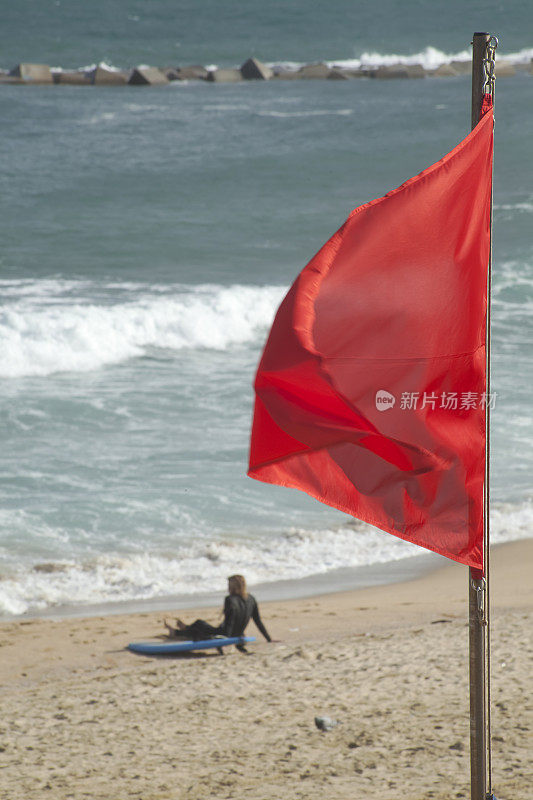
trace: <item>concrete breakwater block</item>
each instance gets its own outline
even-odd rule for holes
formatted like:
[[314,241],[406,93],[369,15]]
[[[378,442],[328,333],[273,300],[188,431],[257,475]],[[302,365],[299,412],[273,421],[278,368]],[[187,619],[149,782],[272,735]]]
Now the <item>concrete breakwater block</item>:
[[243,80],[243,79],[240,69],[217,69],[209,72],[207,76],[206,80],[210,82],[221,83],[235,83]]
[[49,65],[30,63],[20,63],[8,73],[10,76],[17,77],[28,83],[43,84],[52,84],[53,80],[52,73]]
[[325,63],[317,63],[315,64],[310,64],[302,66],[296,73],[299,78],[304,79],[326,79],[329,77],[331,70]]
[[122,86],[127,84],[130,73],[121,71],[109,70],[101,66],[97,66],[90,74],[90,79],[92,84],[97,85],[113,86],[122,85]]
[[340,69],[331,69],[327,77],[328,80],[349,80],[350,76],[344,71]]
[[270,80],[273,76],[273,70],[254,58],[250,58],[241,66],[240,70],[242,77],[247,80]]
[[2,73],[0,76],[0,84],[6,84],[21,85],[25,83],[25,81],[19,77],[13,76],[6,74]]
[[419,79],[427,77],[427,72],[422,65],[418,64],[413,64],[411,65],[407,65],[407,77],[410,79]]
[[62,71],[60,72],[53,72],[53,78],[54,84],[71,85],[91,85],[92,81],[90,75],[82,71]]
[[472,66],[471,61],[458,61],[454,60],[450,62],[452,67],[456,70],[458,74],[463,75],[470,75],[472,71]]
[[507,61],[503,60],[495,60],[495,73],[496,77],[511,77],[515,75],[517,71],[515,66],[511,63]]
[[457,77],[459,74],[455,67],[448,63],[445,63],[440,65],[437,69],[432,72],[431,74],[436,77]]
[[135,85],[139,86],[144,85],[165,85],[169,83],[169,79],[159,68],[153,67],[138,67],[133,70],[127,84],[131,85]]
[[276,70],[273,75],[273,79],[282,80],[297,80],[301,78],[297,70],[292,70],[282,69],[280,70]]
[[179,80],[207,80],[209,73],[205,67],[200,65],[191,65],[189,66],[177,67],[176,70],[177,71]]
[[335,68],[336,71],[341,71],[343,75],[345,75],[349,78],[361,78],[368,77],[366,71],[362,69],[345,69],[343,68],[339,70],[339,68]]
[[370,77],[377,79],[397,79],[418,78],[422,78],[426,77],[426,72],[422,66],[417,64],[413,65],[396,64],[394,65],[381,66],[376,70],[370,73]]
[[175,67],[164,66],[159,68],[163,74],[167,77],[168,81],[171,82],[179,79],[178,69]]

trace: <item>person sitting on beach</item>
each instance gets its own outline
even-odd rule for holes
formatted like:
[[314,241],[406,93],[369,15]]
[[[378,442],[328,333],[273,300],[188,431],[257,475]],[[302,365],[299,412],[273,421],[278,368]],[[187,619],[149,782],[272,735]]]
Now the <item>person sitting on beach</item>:
[[228,595],[225,599],[223,612],[224,618],[220,626],[214,626],[202,619],[198,619],[190,625],[186,625],[181,619],[177,619],[175,628],[164,619],[164,623],[169,632],[170,637],[190,638],[194,641],[213,638],[217,636],[234,637],[242,636],[251,618],[261,633],[268,642],[272,640],[261,619],[257,603],[253,595],[248,593],[245,578],[241,575],[233,575],[228,578]]

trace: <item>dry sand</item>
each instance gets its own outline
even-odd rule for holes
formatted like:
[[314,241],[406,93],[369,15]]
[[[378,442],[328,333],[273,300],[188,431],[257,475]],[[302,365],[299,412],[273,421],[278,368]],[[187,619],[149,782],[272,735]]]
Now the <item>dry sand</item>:
[[[105,800],[224,799],[269,800],[371,798],[415,800],[469,797],[469,762],[467,569],[452,564],[424,578],[397,585],[261,605],[263,620],[278,643],[257,642],[246,657],[230,647],[223,658],[211,652],[160,659],[137,656],[123,649],[129,641],[152,638],[162,631],[160,612],[76,619],[8,622],[0,625],[2,705],[0,724],[0,797],[4,800],[59,800],[89,798]],[[533,654],[531,616],[533,539],[496,548],[493,553],[492,597],[493,788],[499,800],[530,800],[532,788],[532,705],[530,695]],[[327,733],[317,730],[314,716],[327,715],[341,723]],[[184,614],[189,621],[200,615],[215,622],[218,611],[203,609]]]

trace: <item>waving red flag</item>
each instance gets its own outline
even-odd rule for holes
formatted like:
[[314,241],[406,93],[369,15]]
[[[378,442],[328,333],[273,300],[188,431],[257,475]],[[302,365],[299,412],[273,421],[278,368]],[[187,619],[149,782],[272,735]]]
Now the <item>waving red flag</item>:
[[354,210],[347,220],[302,271],[278,309],[255,380],[256,399],[251,444],[249,476],[263,481],[301,489],[319,500],[393,534],[475,568],[482,568],[486,382],[485,344],[492,166],[492,109],[488,110],[474,130],[447,156],[395,190]]

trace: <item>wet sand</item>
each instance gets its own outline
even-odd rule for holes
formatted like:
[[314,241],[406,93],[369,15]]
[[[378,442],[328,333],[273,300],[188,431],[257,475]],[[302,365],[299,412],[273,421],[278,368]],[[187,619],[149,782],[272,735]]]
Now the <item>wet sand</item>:
[[[259,638],[246,656],[229,647],[224,656],[209,652],[164,658],[137,656],[124,649],[128,642],[162,636],[161,611],[63,620],[35,619],[0,623],[0,667],[2,714],[0,721],[0,796],[10,800],[78,798],[164,800],[227,798],[254,800],[340,798],[403,798],[415,800],[469,797],[469,751],[467,569],[452,563],[432,574],[405,583],[280,602],[260,602],[263,620],[277,643],[267,644],[251,626],[247,632]],[[533,581],[531,574],[533,539],[494,548],[492,559],[492,672],[493,788],[499,800],[529,800],[533,764],[533,715],[531,698]],[[200,616],[216,622],[218,609],[195,609],[182,613],[188,621]],[[327,732],[317,730],[314,716],[328,716],[340,723]]]

